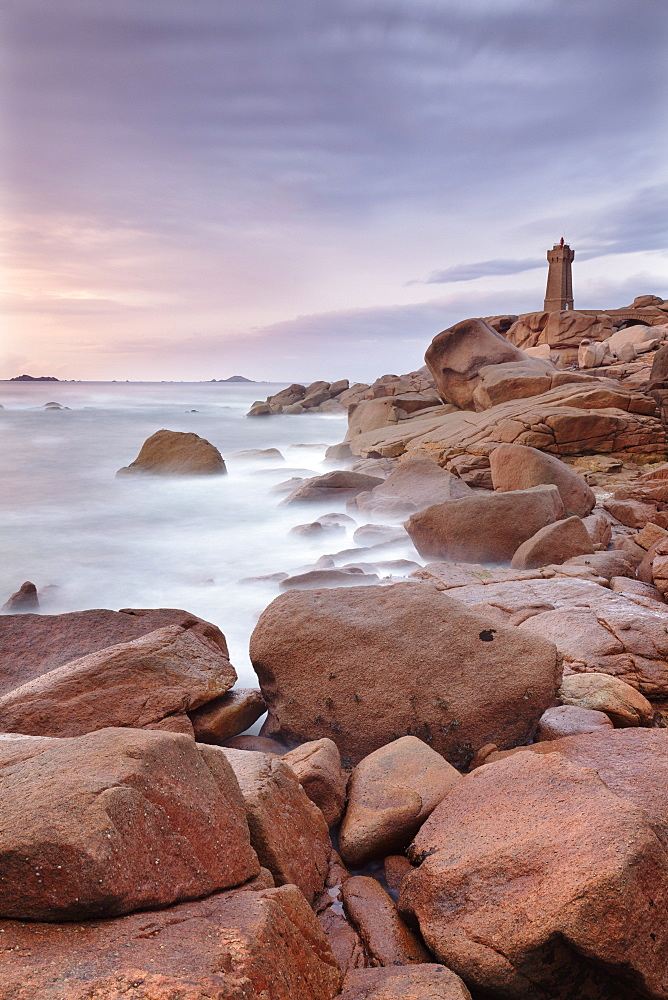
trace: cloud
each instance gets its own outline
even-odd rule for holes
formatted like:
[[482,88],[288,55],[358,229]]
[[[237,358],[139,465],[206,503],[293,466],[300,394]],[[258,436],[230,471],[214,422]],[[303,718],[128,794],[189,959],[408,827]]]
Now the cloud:
[[[533,258],[527,258],[522,260],[506,259],[487,260],[473,263],[456,265],[433,272],[423,281],[427,284],[449,283],[474,280],[481,277],[516,274],[539,267],[543,267],[542,263]],[[418,281],[414,281],[409,284],[419,283]]]

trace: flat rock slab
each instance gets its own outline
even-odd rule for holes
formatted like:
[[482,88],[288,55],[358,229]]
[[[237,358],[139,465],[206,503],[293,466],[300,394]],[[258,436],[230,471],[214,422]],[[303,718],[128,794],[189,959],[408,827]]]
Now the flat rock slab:
[[215,761],[213,769],[206,766],[191,739],[182,735],[131,729],[108,729],[73,739],[43,739],[17,736],[0,738],[0,791],[3,805],[0,838],[0,916],[36,920],[71,920],[114,915],[195,898],[244,882],[258,873],[260,866],[251,847],[244,806],[233,772],[225,760]]
[[336,742],[345,761],[355,763],[379,747],[408,734],[418,736],[456,766],[466,766],[477,749],[491,742],[504,749],[529,740],[543,711],[552,703],[561,676],[554,645],[533,634],[527,643],[528,633],[498,624],[497,616],[472,613],[457,601],[426,584],[401,583],[385,587],[294,592],[276,598],[262,614],[251,638],[250,652],[269,711],[262,733],[293,743],[328,737]]
[[1,922],[0,997],[4,1000],[122,1000],[248,1000],[257,996],[280,1000],[331,1000],[339,992],[341,976],[330,948],[310,908],[296,886],[279,888],[225,892],[163,910],[106,920],[64,924]]

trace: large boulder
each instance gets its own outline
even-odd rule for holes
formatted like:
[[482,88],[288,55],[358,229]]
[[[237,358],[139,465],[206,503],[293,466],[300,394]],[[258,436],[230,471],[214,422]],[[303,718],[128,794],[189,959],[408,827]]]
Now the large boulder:
[[475,409],[474,396],[480,370],[486,366],[518,362],[524,367],[534,366],[537,372],[552,369],[552,365],[539,359],[531,359],[509,343],[507,339],[482,319],[469,319],[454,325],[436,336],[425,354],[425,360],[436,384],[437,389],[442,399],[462,409]]
[[110,646],[131,641],[163,627],[174,625],[200,634],[217,646],[227,660],[229,656],[224,635],[216,626],[185,611],[176,609],[123,609],[119,612],[103,609],[97,609],[56,615],[21,614],[0,616],[0,695],[59,666]]
[[347,776],[342,770],[339,750],[333,741],[327,738],[305,743],[283,755],[282,759],[294,772],[300,784],[310,799],[322,812],[329,828],[340,820],[346,802]]
[[543,711],[552,703],[561,677],[555,647],[538,636],[500,625],[495,615],[474,613],[426,583],[403,583],[384,587],[287,593],[275,599],[261,615],[251,638],[250,653],[269,711],[262,733],[296,743],[326,737],[335,741],[346,762],[356,763],[369,753],[404,735],[416,735],[456,766],[466,765],[479,747],[491,742],[504,749],[529,740]]
[[518,547],[541,528],[563,518],[564,514],[563,504],[556,486],[551,485],[501,493],[481,493],[458,499],[449,500],[429,507],[414,514],[407,521],[405,527],[420,555],[427,558],[467,562],[499,562],[510,561]]
[[[574,763],[542,743],[543,753],[521,752],[478,769],[453,788],[423,826],[410,848],[411,859],[422,864],[403,879],[399,907],[405,915],[417,920],[424,939],[436,958],[460,975],[471,989],[502,1000],[570,1000],[575,997],[626,1000],[640,996],[666,998],[665,957],[668,941],[668,856],[657,834],[654,818],[623,789],[623,775],[615,787],[590,767]],[[665,815],[665,764],[655,781]]]
[[189,713],[197,742],[217,744],[223,743],[245,731],[264,714],[266,708],[260,692],[256,689],[236,688],[210,701]]
[[349,802],[339,833],[339,846],[343,860],[352,868],[360,868],[376,857],[384,857],[404,849],[453,784],[462,779],[460,773],[425,742],[413,736],[405,736],[374,751],[362,760],[353,770],[348,788]]
[[581,518],[572,516],[543,527],[518,547],[512,558],[511,567],[522,569],[528,569],[548,565],[561,564],[570,559],[583,555],[594,553],[594,547],[590,536]]
[[595,506],[596,500],[594,493],[581,476],[559,459],[535,448],[514,444],[501,444],[492,451],[489,457],[493,486],[496,491],[502,492],[522,490],[536,486],[554,484],[561,495],[566,515],[588,516]]
[[99,729],[115,726],[143,727],[196,708],[228,690],[236,679],[236,673],[219,646],[202,634],[177,625],[157,629],[131,641],[107,647],[66,663],[13,688],[0,696],[0,729],[10,732],[63,737],[76,736]]
[[384,482],[381,478],[348,471],[337,470],[332,472],[306,480],[283,500],[282,504],[313,502],[344,502],[355,497],[359,493],[370,490]]
[[613,333],[612,320],[607,314],[591,315],[573,310],[562,310],[554,312],[538,312],[520,315],[517,321],[506,331],[505,336],[510,343],[521,349],[547,344],[553,349],[577,348],[583,338],[587,338],[593,341],[604,341]]
[[279,885],[290,883],[297,885],[310,903],[322,890],[329,866],[331,847],[327,825],[320,810],[308,797],[291,768],[278,758],[259,752],[227,748],[207,747],[207,759],[212,755],[223,755],[235,773],[244,800],[252,843],[263,866],[270,871]]
[[377,881],[369,876],[353,876],[342,883],[340,891],[347,916],[355,926],[374,965],[387,966],[409,965],[429,962],[431,957],[419,939],[406,925],[398,913],[394,902]]
[[471,995],[462,980],[454,973],[441,964],[423,964],[419,965],[364,969],[352,969],[345,977],[342,992],[337,1000],[471,1000]]
[[372,490],[370,495],[372,499],[389,497],[408,501],[418,510],[444,501],[473,495],[472,489],[461,479],[428,459],[416,458],[399,463],[392,469],[386,479]]
[[128,466],[118,470],[117,476],[132,474],[175,475],[213,475],[226,473],[225,463],[218,449],[208,441],[193,433],[177,432],[163,429],[155,433],[145,441],[136,459]]
[[259,864],[251,846],[242,798],[234,774],[224,758],[208,768],[189,737],[163,732],[126,729],[108,729],[71,739],[47,739],[19,736],[0,736],[0,783],[3,806],[0,833],[0,916],[33,920],[79,920],[165,906],[181,900],[197,898],[243,882],[259,873]]
[[5,921],[0,924],[3,947],[12,958],[0,968],[0,996],[5,1000],[103,1000],[249,1000],[265,996],[275,1000],[330,1000],[338,994],[342,977],[326,939],[306,901],[295,885],[279,888],[227,891],[165,909],[112,919],[58,925]]

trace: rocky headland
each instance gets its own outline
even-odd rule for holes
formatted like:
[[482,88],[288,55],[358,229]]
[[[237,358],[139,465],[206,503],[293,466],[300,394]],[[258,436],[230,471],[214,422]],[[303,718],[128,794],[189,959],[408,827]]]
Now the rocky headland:
[[[328,538],[333,551],[312,564],[262,582],[276,595],[260,615],[249,643],[258,687],[241,689],[219,627],[178,608],[39,614],[39,593],[28,581],[9,599],[0,618],[0,784],[3,806],[0,827],[0,1000],[526,1000],[668,1000],[668,603],[668,451],[664,407],[668,384],[668,303],[648,295],[635,301],[631,327],[622,309],[593,315],[569,311],[465,320],[434,337],[421,371],[351,386],[347,382],[295,385],[252,407],[250,417],[348,411],[346,439],[328,450],[329,472],[286,480],[275,496],[282,510],[295,511],[294,535]],[[227,457],[202,437],[160,429],[121,475],[225,475]],[[259,736],[245,732],[267,712]]]

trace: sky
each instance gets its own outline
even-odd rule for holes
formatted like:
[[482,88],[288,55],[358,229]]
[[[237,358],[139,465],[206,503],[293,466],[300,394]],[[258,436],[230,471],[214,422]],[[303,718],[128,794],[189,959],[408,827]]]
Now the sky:
[[621,307],[645,292],[668,297],[668,72],[668,6],[664,0],[57,0],[0,0],[2,159],[3,346],[0,379],[25,373],[71,379],[206,380],[240,374],[260,380],[364,379],[417,369],[433,335],[465,317],[540,310],[544,296],[548,249],[563,235],[574,249],[575,308]]

